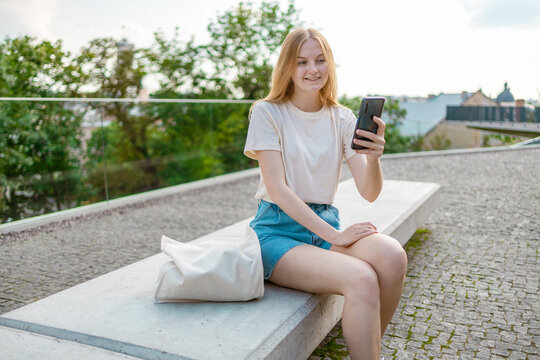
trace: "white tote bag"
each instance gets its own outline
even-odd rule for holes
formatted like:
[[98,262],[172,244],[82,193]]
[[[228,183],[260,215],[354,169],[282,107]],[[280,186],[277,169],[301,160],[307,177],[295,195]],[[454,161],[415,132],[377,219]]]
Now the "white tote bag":
[[219,231],[187,243],[178,242],[162,235],[161,250],[173,260],[163,264],[159,272],[158,281],[155,297],[155,303],[174,302],[215,301],[244,301],[261,298],[264,293],[263,267],[259,242],[256,234],[250,226],[246,226],[245,233],[235,234],[228,232]]

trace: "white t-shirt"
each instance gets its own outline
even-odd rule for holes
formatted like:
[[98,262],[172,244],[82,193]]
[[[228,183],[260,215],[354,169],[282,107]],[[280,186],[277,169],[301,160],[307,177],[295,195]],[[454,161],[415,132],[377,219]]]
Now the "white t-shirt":
[[[286,183],[305,203],[331,204],[333,203],[339,180],[343,159],[347,160],[356,153],[350,147],[356,121],[355,115],[347,108],[338,106],[324,107],[319,112],[305,112],[300,110],[289,101],[278,104],[263,102],[257,103],[252,110],[244,153],[248,157],[256,159],[254,151],[261,150],[276,150],[281,152],[285,173]],[[271,202],[262,175],[255,198]]]

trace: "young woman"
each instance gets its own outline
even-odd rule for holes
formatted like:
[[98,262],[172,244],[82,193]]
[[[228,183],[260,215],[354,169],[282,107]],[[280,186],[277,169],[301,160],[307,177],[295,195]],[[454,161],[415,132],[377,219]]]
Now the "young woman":
[[252,107],[244,154],[259,161],[262,176],[256,195],[260,201],[258,211],[251,225],[259,237],[263,261],[265,278],[276,284],[313,293],[335,293],[345,296],[342,324],[351,359],[378,359],[380,355],[380,340],[396,309],[402,292],[407,263],[406,254],[397,240],[379,233],[372,223],[359,222],[340,231],[338,210],[332,205],[339,180],[343,158],[347,161],[359,193],[370,202],[374,201],[381,191],[383,179],[379,160],[384,148],[384,122],[376,117],[378,128],[377,134],[359,130],[358,134],[373,141],[354,140],[368,149],[353,151],[350,146],[356,121],[354,113],[338,104],[335,65],[330,47],[321,33],[313,29],[299,29],[290,33],[285,40],[272,76],[272,86],[269,95]]

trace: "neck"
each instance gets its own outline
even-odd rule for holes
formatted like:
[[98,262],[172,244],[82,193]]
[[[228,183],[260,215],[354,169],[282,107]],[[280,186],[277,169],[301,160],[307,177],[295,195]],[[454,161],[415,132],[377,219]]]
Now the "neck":
[[312,95],[306,96],[304,94],[300,95],[296,91],[289,100],[299,109],[305,112],[315,112],[319,111],[322,107],[322,103],[319,97],[319,93],[318,92]]

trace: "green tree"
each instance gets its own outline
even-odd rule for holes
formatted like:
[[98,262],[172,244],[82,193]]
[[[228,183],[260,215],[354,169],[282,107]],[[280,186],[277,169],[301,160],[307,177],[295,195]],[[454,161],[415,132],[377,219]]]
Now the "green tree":
[[139,192],[143,189],[147,189],[148,184],[155,180],[149,174],[139,170],[142,164],[138,160],[133,160],[131,155],[133,151],[130,143],[126,138],[122,130],[117,122],[112,122],[111,124],[94,130],[91,135],[87,143],[86,159],[85,168],[87,168],[87,182],[92,185],[92,190],[90,200],[93,202],[102,200],[104,196],[104,173],[106,173],[108,190],[109,196],[112,198]]
[[[80,188],[80,142],[79,138],[81,117],[73,108],[61,103],[23,102],[0,102],[0,217],[2,221],[16,220],[26,216],[58,210],[71,206],[80,200],[76,193]],[[80,69],[71,62],[69,53],[64,52],[60,41],[53,43],[46,41],[39,42],[31,37],[26,36],[17,38],[6,38],[0,45],[0,92],[3,96],[26,97],[41,97],[64,96],[76,90],[74,79],[80,75]]]
[[387,116],[387,125],[385,133],[385,136],[387,143],[384,150],[388,153],[397,153],[410,151],[413,141],[413,137],[402,135],[399,127],[402,125],[402,122],[406,115],[406,110],[399,107],[399,100],[391,97],[388,97],[385,103],[385,107],[384,109]]
[[446,132],[441,134],[435,134],[431,140],[430,139],[430,143],[431,149],[436,150],[443,150],[450,149],[452,146],[451,140],[446,136]]
[[154,41],[151,47],[145,50],[149,63],[150,73],[158,75],[159,89],[153,93],[153,97],[162,98],[173,97],[181,94],[204,96],[208,90],[214,88],[216,84],[210,84],[205,73],[200,66],[202,60],[201,47],[195,45],[193,38],[187,42],[181,41],[179,37],[179,28],[176,27],[172,39],[167,39],[163,33],[159,31],[154,33]]
[[[86,87],[93,90],[82,93],[84,96],[110,98],[137,98],[141,93],[144,77],[149,73],[150,61],[147,49],[137,49],[125,39],[118,41],[112,38],[100,38],[90,41],[89,46],[82,48],[80,54],[76,59],[76,63],[83,69],[82,80]],[[115,184],[119,184],[123,181],[114,177],[122,177],[124,182],[130,182],[135,178],[139,180],[134,182],[140,184],[139,191],[151,189],[158,186],[157,173],[157,166],[153,160],[153,154],[148,142],[152,132],[156,132],[155,119],[150,110],[151,106],[142,104],[115,102],[97,104],[97,109],[106,117],[114,120],[122,134],[122,140],[118,144],[122,151],[115,152],[120,156],[114,160],[130,163],[129,171],[125,168],[119,173],[110,172],[112,194],[115,193]],[[91,172],[101,173],[103,165],[93,168],[89,168],[90,179],[98,178]],[[102,182],[97,182],[93,186],[100,186]],[[95,163],[89,161],[89,166]]]
[[[213,115],[211,104],[180,104],[176,103],[156,104],[119,104],[103,105],[105,115],[113,118],[113,123],[104,129],[105,149],[101,147],[101,129],[96,130],[89,141],[88,154],[89,181],[96,186],[103,183],[101,174],[106,168],[110,195],[113,197],[157,187],[180,183],[210,176],[218,171],[219,165],[213,158],[212,131],[213,121],[222,117]],[[80,61],[88,68],[87,77],[97,90],[89,96],[135,97],[140,91],[142,82],[147,74],[155,75],[160,87],[151,94],[151,98],[205,98],[219,96],[211,81],[206,78],[199,65],[200,59],[199,49],[192,42],[180,42],[177,28],[171,40],[159,32],[154,33],[154,42],[149,49],[136,49],[125,42],[121,45],[110,39],[97,39],[81,54]],[[107,162],[106,166],[102,160],[104,154]]]
[[[246,98],[262,97],[268,92],[273,62],[277,49],[291,29],[299,24],[297,12],[292,1],[284,11],[275,0],[255,6],[251,3],[242,3],[221,15],[208,26],[212,39],[209,45],[195,46],[193,39],[181,42],[178,28],[170,39],[160,32],[154,33],[154,42],[149,49],[137,49],[119,44],[112,39],[95,39],[81,54],[78,62],[88,71],[84,74],[87,86],[96,89],[87,96],[132,97],[139,93],[142,82],[149,73],[157,75],[159,89],[149,95],[153,98],[222,98],[242,96]],[[106,115],[116,119],[118,126],[106,130],[105,141],[114,141],[114,147],[105,146],[110,192],[114,195],[135,187],[142,190],[201,178],[243,168],[252,165],[241,153],[247,129],[247,114],[249,106],[233,104],[139,104],[135,106],[124,104],[104,105]],[[104,164],[100,163],[99,137],[97,133],[89,149],[89,155],[98,160],[88,162],[96,176],[90,176],[91,183],[97,185],[102,183],[100,175]],[[130,187],[122,185],[119,177],[130,180]]]
[[288,33],[294,28],[300,26],[299,13],[294,4],[294,0],[290,0],[286,8],[282,10],[278,1],[264,1],[256,6],[250,2],[241,2],[235,7],[218,16],[216,20],[210,23],[208,27],[212,40],[204,49],[214,68],[214,73],[211,77],[217,84],[221,83],[230,84],[230,92],[235,96],[247,99],[260,99],[267,95],[269,90],[273,64],[277,58],[277,51]]
[[[160,104],[154,107],[156,117],[162,121],[165,141],[156,142],[156,151],[161,159],[159,175],[165,184],[173,184],[202,178],[244,168],[252,165],[242,154],[243,143],[247,132],[247,117],[249,105],[235,104]],[[181,42],[178,38],[178,29],[172,39],[165,39],[161,33],[155,33],[155,44],[151,50],[155,72],[166,75],[160,77],[160,89],[151,95],[157,98],[172,98],[176,97],[198,99],[226,98],[231,96],[232,85],[223,78],[214,76],[203,71],[204,58],[208,56],[208,50],[205,46],[197,47],[193,45],[193,41]]]
[[[247,117],[249,104],[160,104],[111,102],[91,105],[112,124],[91,134],[85,154],[79,154],[81,113],[89,106],[70,107],[61,104],[11,103],[0,106],[2,138],[0,156],[1,183],[0,210],[15,220],[24,209],[36,208],[59,209],[83,201],[101,199],[104,192],[103,173],[107,167],[110,194],[115,196],[209,176],[253,166],[252,161],[241,155],[248,124]],[[276,0],[259,4],[241,3],[215,18],[208,26],[212,41],[208,44],[196,47],[193,40],[180,41],[178,28],[171,39],[158,32],[154,34],[154,43],[147,49],[136,48],[124,40],[102,38],[93,40],[73,58],[61,50],[61,43],[37,42],[32,38],[3,43],[0,65],[1,83],[0,88],[2,96],[75,96],[120,98],[133,98],[141,95],[143,81],[151,74],[159,81],[159,89],[149,95],[154,98],[188,98],[199,99],[241,97],[260,98],[268,93],[273,63],[277,57],[277,50],[292,28],[301,25],[294,2],[290,0],[283,10]],[[52,179],[58,184],[60,176],[71,181],[58,188],[36,186]],[[28,206],[16,196],[31,200]],[[81,179],[81,165],[85,172],[85,179]]]
[[[158,176],[162,185],[170,185],[212,176],[215,172],[218,165],[213,157],[212,131],[214,121],[213,110],[214,104],[174,103],[152,105],[152,116],[160,121],[162,133],[156,133],[151,143],[156,160],[159,159]],[[171,39],[165,38],[163,34],[158,32],[154,34],[155,41],[148,53],[151,61],[153,72],[160,75],[159,80],[160,88],[151,95],[155,98],[185,98],[189,99],[212,98],[222,98],[228,95],[227,87],[221,83],[217,83],[207,76],[201,68],[201,48],[193,44],[193,40],[183,42],[179,40],[177,28],[174,35]]]
[[255,166],[257,166],[255,161],[247,157],[243,153],[249,123],[248,120],[249,110],[252,104],[234,104],[236,105],[223,106],[216,109],[218,114],[222,114],[221,121],[217,124],[214,139],[216,146],[215,156],[218,160],[223,169],[223,172],[228,172],[235,171]]
[[423,151],[425,138],[425,137],[420,135],[418,136],[414,136],[412,137],[412,141],[410,146],[410,150],[413,152]]

